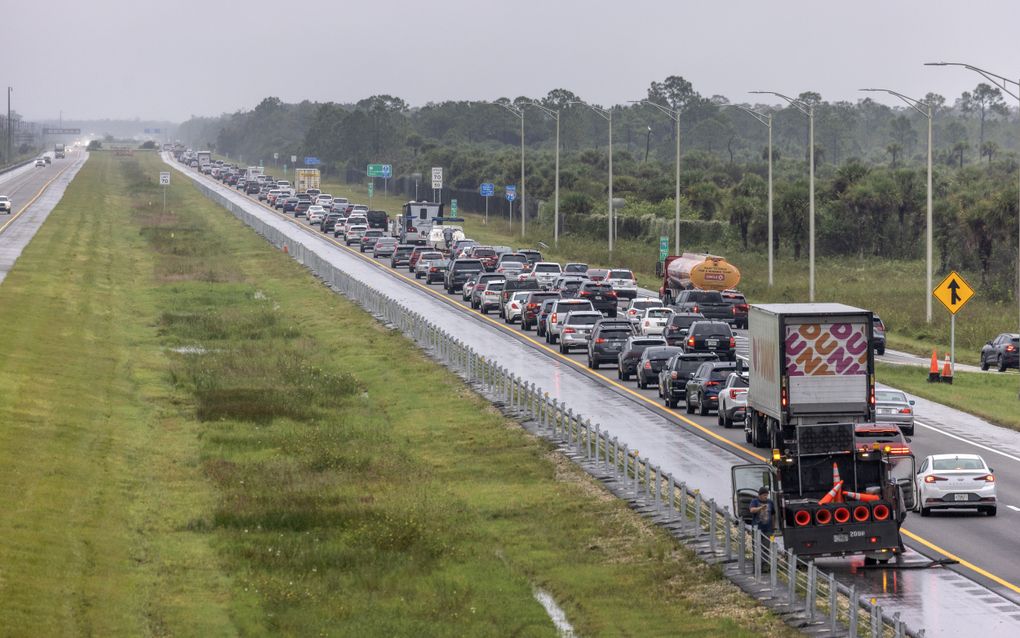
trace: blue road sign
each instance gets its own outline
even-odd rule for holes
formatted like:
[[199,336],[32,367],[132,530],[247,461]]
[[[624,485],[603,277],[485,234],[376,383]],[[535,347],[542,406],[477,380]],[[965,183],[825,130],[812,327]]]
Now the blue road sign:
[[321,163],[319,158],[310,156],[304,158],[304,164],[307,166],[313,166],[320,165]]
[[481,183],[479,189],[480,195],[485,197],[489,197],[494,196],[495,188],[493,183]]
[[508,202],[513,202],[516,198],[516,185],[507,185],[505,188],[505,196]]

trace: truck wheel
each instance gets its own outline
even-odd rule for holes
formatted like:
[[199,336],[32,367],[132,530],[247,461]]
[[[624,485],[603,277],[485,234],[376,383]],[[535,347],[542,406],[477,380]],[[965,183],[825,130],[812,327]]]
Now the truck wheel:
[[981,511],[988,516],[992,517],[996,516],[997,512],[997,506],[990,506],[981,508],[980,512]]
[[620,371],[619,374],[619,378],[624,381],[629,381],[630,375],[630,374],[626,372]]

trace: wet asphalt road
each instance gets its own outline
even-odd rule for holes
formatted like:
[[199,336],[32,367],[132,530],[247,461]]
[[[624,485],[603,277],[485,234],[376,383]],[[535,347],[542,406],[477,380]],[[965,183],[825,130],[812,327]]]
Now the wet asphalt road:
[[[967,513],[936,516],[926,519],[911,514],[905,526],[909,551],[904,564],[918,567],[927,561],[916,551],[935,558],[956,557],[965,563],[950,569],[864,569],[862,559],[825,559],[818,562],[894,609],[899,608],[914,626],[927,626],[930,635],[967,635],[980,626],[982,631],[1020,633],[1020,608],[1002,597],[1020,601],[1020,562],[1014,552],[1020,502],[1020,435],[927,401],[918,400],[918,424],[912,445],[918,457],[937,452],[978,452],[997,470],[1000,503],[999,516],[992,518]],[[446,296],[439,285],[428,286],[416,281],[404,270],[397,272],[343,247],[304,222],[272,213],[283,228],[301,226],[315,247],[331,254],[349,271],[375,287],[394,291],[420,312],[457,315],[458,335],[479,345],[506,366],[528,373],[541,387],[552,389],[570,405],[585,406],[592,418],[635,448],[721,503],[728,503],[727,467],[762,454],[746,445],[741,430],[719,428],[715,416],[699,417],[662,407],[655,390],[639,390],[634,383],[618,382],[614,369],[588,370],[581,354],[563,355],[528,334],[470,310],[458,295]],[[738,337],[738,349],[746,347],[746,340]],[[243,198],[235,190],[230,198]]]

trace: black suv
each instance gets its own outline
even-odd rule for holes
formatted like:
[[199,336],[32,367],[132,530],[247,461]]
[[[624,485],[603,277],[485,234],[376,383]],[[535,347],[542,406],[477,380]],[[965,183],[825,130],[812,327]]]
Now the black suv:
[[732,321],[734,328],[741,329],[739,328],[747,329],[748,325],[748,318],[749,306],[746,299],[743,294],[735,290],[725,290],[721,292],[722,298],[731,305]]
[[548,319],[556,302],[560,300],[562,297],[548,299],[542,302],[537,316],[536,325],[536,335],[539,337],[545,337],[546,335]]
[[629,338],[623,347],[618,357],[618,379],[623,380],[628,380],[631,374],[636,373],[638,363],[644,350],[650,347],[666,346],[667,344],[663,338],[656,336],[638,336],[636,335]]
[[589,368],[598,369],[603,363],[617,361],[629,337],[633,336],[633,326],[629,320],[604,319],[595,323],[587,348],[587,362]]
[[679,293],[673,306],[677,312],[699,312],[709,319],[715,319],[729,322],[733,320],[733,308],[722,296],[720,292],[716,291],[692,290],[684,290]]
[[483,269],[481,261],[477,259],[459,259],[452,261],[444,280],[444,287],[447,293],[451,294],[460,290],[465,282],[472,276],[480,273]]
[[658,375],[661,370],[667,361],[674,355],[682,352],[681,348],[666,346],[653,346],[645,349],[642,353],[637,365],[636,375],[637,379],[637,384],[639,388],[646,388],[654,383],[658,383]]
[[415,247],[414,245],[406,244],[398,244],[395,248],[390,260],[390,267],[395,268],[399,266],[408,264],[410,255]]
[[736,349],[735,338],[729,323],[722,321],[699,320],[691,324],[687,337],[683,342],[682,346],[685,352],[713,352],[722,360],[736,361]]
[[618,299],[617,294],[613,289],[611,285],[597,282],[584,282],[578,290],[577,298],[590,301],[596,310],[611,318],[615,318],[617,314],[617,305]]
[[705,416],[712,410],[718,409],[718,395],[729,374],[737,370],[736,362],[706,362],[701,365],[687,383],[685,405],[687,413],[694,413],[696,404],[698,414]]
[[707,361],[718,361],[718,357],[711,353],[679,353],[670,358],[659,373],[659,395],[664,401],[666,407],[675,408],[681,400],[686,399],[686,387],[688,382],[700,366]]
[[533,279],[528,279],[524,280],[507,280],[501,292],[499,312],[500,317],[504,317],[505,306],[509,301],[513,293],[524,291],[540,291],[541,287],[537,281]]
[[1002,333],[993,340],[988,342],[982,348],[980,355],[981,370],[987,370],[993,363],[999,372],[1005,372],[1008,367],[1020,367],[1020,334]]
[[669,345],[681,345],[686,338],[691,324],[697,321],[706,319],[701,313],[685,312],[677,312],[671,317],[664,330],[663,335],[666,339]]

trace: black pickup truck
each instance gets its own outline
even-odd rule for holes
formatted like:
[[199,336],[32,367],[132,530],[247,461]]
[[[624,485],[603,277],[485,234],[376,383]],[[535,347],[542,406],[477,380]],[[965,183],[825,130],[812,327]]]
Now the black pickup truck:
[[539,292],[541,288],[537,281],[533,279],[528,279],[524,280],[507,280],[501,293],[499,312],[501,318],[504,314],[504,307],[514,292],[527,291],[534,291]]
[[686,312],[701,313],[706,319],[730,322],[734,319],[732,305],[723,298],[720,292],[716,291],[690,290],[684,290],[679,292],[673,307],[678,312]]

